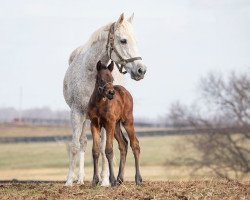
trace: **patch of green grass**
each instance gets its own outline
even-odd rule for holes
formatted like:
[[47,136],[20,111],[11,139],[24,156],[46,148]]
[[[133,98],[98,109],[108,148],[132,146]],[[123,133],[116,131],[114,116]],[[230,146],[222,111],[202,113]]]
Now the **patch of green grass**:
[[[28,143],[6,144],[1,144],[0,149],[0,169],[15,169],[38,168],[64,168],[68,167],[68,144],[63,142],[53,142],[49,143]],[[170,135],[172,136],[145,137],[139,138],[141,149],[141,166],[156,165],[165,165],[166,160],[170,160],[177,159],[182,156],[183,157],[191,154],[196,156],[197,152],[191,146],[186,144],[186,136],[176,136]],[[89,139],[87,147],[85,165],[88,166],[92,166],[92,154],[91,156],[92,141]],[[127,165],[134,166],[134,161],[133,154],[129,145],[127,161]],[[119,152],[116,141],[114,141],[115,159],[116,164],[119,165]]]

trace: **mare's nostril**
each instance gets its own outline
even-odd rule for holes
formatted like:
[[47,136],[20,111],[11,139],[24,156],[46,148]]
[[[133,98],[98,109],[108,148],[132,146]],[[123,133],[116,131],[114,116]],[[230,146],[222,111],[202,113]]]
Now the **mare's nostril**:
[[146,72],[146,70],[142,68],[139,68],[138,71],[137,71],[139,75],[144,75]]
[[138,74],[142,75],[143,73],[143,71],[140,67],[138,70]]

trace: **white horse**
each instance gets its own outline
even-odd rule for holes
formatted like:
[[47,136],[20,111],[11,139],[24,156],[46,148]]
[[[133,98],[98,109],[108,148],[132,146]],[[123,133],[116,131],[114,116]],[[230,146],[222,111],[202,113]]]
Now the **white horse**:
[[[146,71],[146,67],[142,62],[140,57],[134,57],[139,55],[138,52],[132,28],[133,15],[127,20],[124,19],[123,13],[116,22],[107,25],[100,28],[94,32],[87,43],[73,51],[69,60],[69,67],[65,75],[63,89],[65,101],[69,106],[71,110],[71,120],[73,132],[72,135],[72,142],[69,147],[69,170],[66,185],[71,186],[73,185],[74,177],[74,170],[78,152],[80,157],[79,162],[78,184],[84,184],[84,156],[87,144],[86,132],[85,130],[87,117],[87,106],[95,85],[95,77],[97,73],[96,69],[96,65],[99,60],[106,65],[111,59],[116,63],[118,69],[114,70],[113,75],[116,84],[123,84],[118,80],[122,80],[124,73],[128,72],[133,80],[139,80],[143,78]],[[101,135],[101,151],[102,159],[101,186],[109,186],[109,171],[105,154],[106,135],[103,129]],[[122,72],[124,68],[126,71]]]

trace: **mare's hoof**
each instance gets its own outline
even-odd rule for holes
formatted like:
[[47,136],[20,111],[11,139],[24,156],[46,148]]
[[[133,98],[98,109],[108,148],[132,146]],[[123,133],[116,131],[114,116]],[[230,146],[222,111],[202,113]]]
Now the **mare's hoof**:
[[69,187],[73,186],[73,181],[69,180],[67,180],[67,183],[66,181],[65,186],[69,186]]
[[82,185],[84,185],[84,181],[83,180],[79,180],[78,179],[77,184]]
[[104,187],[109,187],[110,185],[110,183],[108,179],[104,179],[103,181],[102,179],[101,186]]
[[142,185],[142,179],[141,175],[136,175],[135,178],[136,185]]

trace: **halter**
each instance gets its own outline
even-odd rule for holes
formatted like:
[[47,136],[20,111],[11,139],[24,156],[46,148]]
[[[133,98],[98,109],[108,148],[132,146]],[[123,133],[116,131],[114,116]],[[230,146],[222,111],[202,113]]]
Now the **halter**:
[[127,70],[123,71],[124,66],[128,63],[132,62],[136,60],[142,60],[142,58],[140,57],[135,57],[127,59],[124,59],[120,54],[115,47],[114,43],[115,35],[115,23],[116,22],[112,23],[109,30],[108,39],[106,47],[106,49],[109,53],[108,54],[110,59],[112,60],[111,57],[112,52],[114,52],[120,60],[119,63],[114,61],[120,73],[125,74],[127,73]]
[[101,90],[104,91],[106,85],[111,84],[112,84],[112,82],[108,82],[106,83],[102,86],[98,86],[98,91],[101,95],[102,92],[100,92]]

